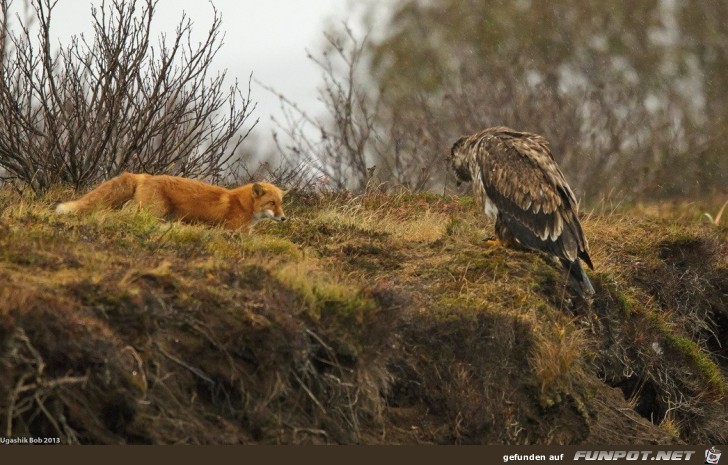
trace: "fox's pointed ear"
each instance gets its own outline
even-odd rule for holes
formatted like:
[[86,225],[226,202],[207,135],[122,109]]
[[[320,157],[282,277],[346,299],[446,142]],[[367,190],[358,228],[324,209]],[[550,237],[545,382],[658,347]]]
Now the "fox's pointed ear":
[[265,190],[262,186],[262,185],[257,182],[253,184],[252,188],[252,192],[254,197],[260,197],[264,195],[265,194]]

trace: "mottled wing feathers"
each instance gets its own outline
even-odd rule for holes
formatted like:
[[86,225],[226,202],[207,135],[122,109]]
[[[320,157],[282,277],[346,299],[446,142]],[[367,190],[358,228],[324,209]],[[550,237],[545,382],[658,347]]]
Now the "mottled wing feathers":
[[574,195],[552,155],[547,140],[540,135],[515,131],[509,128],[497,127],[482,131],[461,142],[461,148],[470,157],[469,164],[477,189],[481,189],[498,210],[501,219],[523,245],[531,248],[543,250],[571,261],[581,258],[592,268],[588,252],[588,245],[577,216],[577,203]]

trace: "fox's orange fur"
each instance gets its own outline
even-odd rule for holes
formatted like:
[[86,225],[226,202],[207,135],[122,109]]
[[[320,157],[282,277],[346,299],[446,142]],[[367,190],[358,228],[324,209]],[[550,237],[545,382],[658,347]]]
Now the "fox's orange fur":
[[168,217],[188,221],[198,221],[213,224],[219,224],[230,229],[244,228],[248,229],[260,220],[268,218],[280,221],[286,220],[282,207],[283,192],[273,184],[261,182],[248,184],[234,189],[228,189],[185,178],[173,176],[125,173],[103,183],[77,200],[61,203],[56,208],[56,213],[83,213],[99,208],[118,208],[128,201],[133,201],[139,206],[149,210],[158,217]]

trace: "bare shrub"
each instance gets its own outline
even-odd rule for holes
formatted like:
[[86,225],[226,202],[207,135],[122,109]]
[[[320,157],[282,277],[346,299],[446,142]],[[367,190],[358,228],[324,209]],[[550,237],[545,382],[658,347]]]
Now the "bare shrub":
[[319,174],[321,184],[338,190],[345,189],[363,190],[371,178],[376,168],[377,155],[387,149],[377,124],[380,114],[379,102],[374,92],[362,83],[364,51],[366,40],[360,41],[356,39],[351,29],[345,26],[340,34],[325,33],[326,45],[321,57],[316,57],[309,53],[309,57],[321,70],[323,87],[318,91],[327,113],[324,117],[313,116],[283,95],[268,87],[280,100],[284,115],[284,121],[275,121],[286,140],[274,133],[274,139],[279,151],[285,162],[295,165],[303,163]]
[[[458,137],[498,124],[543,134],[552,143],[552,151],[578,196],[592,202],[622,200],[633,201],[723,194],[727,169],[724,85],[726,74],[724,12],[708,0],[697,2],[657,2],[634,5],[622,2],[606,9],[601,3],[578,2],[544,3],[435,0],[431,2],[408,0],[395,5],[378,25],[373,18],[383,18],[371,8],[363,20],[366,27],[380,27],[381,33],[372,39],[357,40],[349,29],[327,35],[327,48],[321,58],[312,58],[322,70],[324,84],[320,95],[328,113],[322,119],[313,118],[282,97],[288,115],[282,129],[294,142],[280,150],[291,159],[311,163],[337,187],[361,188],[373,181],[399,184],[415,190],[447,188],[449,171],[442,159]],[[701,11],[719,11],[707,24]]]
[[[715,194],[724,191],[727,162],[725,155],[725,95],[726,55],[725,9],[717,8],[712,0],[641,3],[618,2],[606,8],[603,3],[566,1],[558,3],[436,0],[431,2],[401,1],[388,16],[380,37],[365,51],[371,59],[372,78],[383,90],[383,105],[390,109],[381,124],[392,126],[390,138],[407,142],[403,150],[413,165],[429,166],[431,150],[445,153],[457,136],[501,124],[543,134],[551,141],[554,154],[578,194],[594,201],[612,195],[630,200]],[[444,179],[431,179],[436,185]]]
[[312,170],[302,161],[294,164],[290,163],[280,163],[276,165],[269,161],[260,161],[255,169],[251,169],[246,158],[238,158],[235,162],[230,165],[225,181],[232,185],[238,186],[252,182],[263,181],[270,182],[286,190],[292,190],[304,192],[316,191],[320,182],[320,178],[317,173]]
[[257,121],[246,126],[255,107],[250,101],[250,84],[245,91],[237,82],[227,88],[224,72],[213,74],[209,68],[222,44],[221,18],[217,9],[205,38],[196,45],[191,36],[192,20],[184,14],[171,37],[161,36],[156,43],[150,33],[157,0],[112,0],[92,8],[93,34],[91,38],[74,36],[68,45],[54,52],[50,31],[56,0],[30,0],[34,24],[18,19],[18,31],[12,31],[7,22],[11,1],[2,1],[2,21],[0,36],[3,51],[0,84],[0,167],[5,170],[3,180],[20,180],[36,192],[42,192],[55,183],[69,183],[77,189],[127,171],[219,178],[222,169]]

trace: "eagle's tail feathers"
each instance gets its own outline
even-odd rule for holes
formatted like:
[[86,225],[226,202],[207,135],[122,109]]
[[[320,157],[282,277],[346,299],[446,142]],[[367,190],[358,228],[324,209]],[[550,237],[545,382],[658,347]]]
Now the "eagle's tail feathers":
[[569,271],[570,277],[574,280],[577,287],[582,295],[595,295],[595,290],[591,282],[578,259],[571,262],[564,260],[562,262]]

